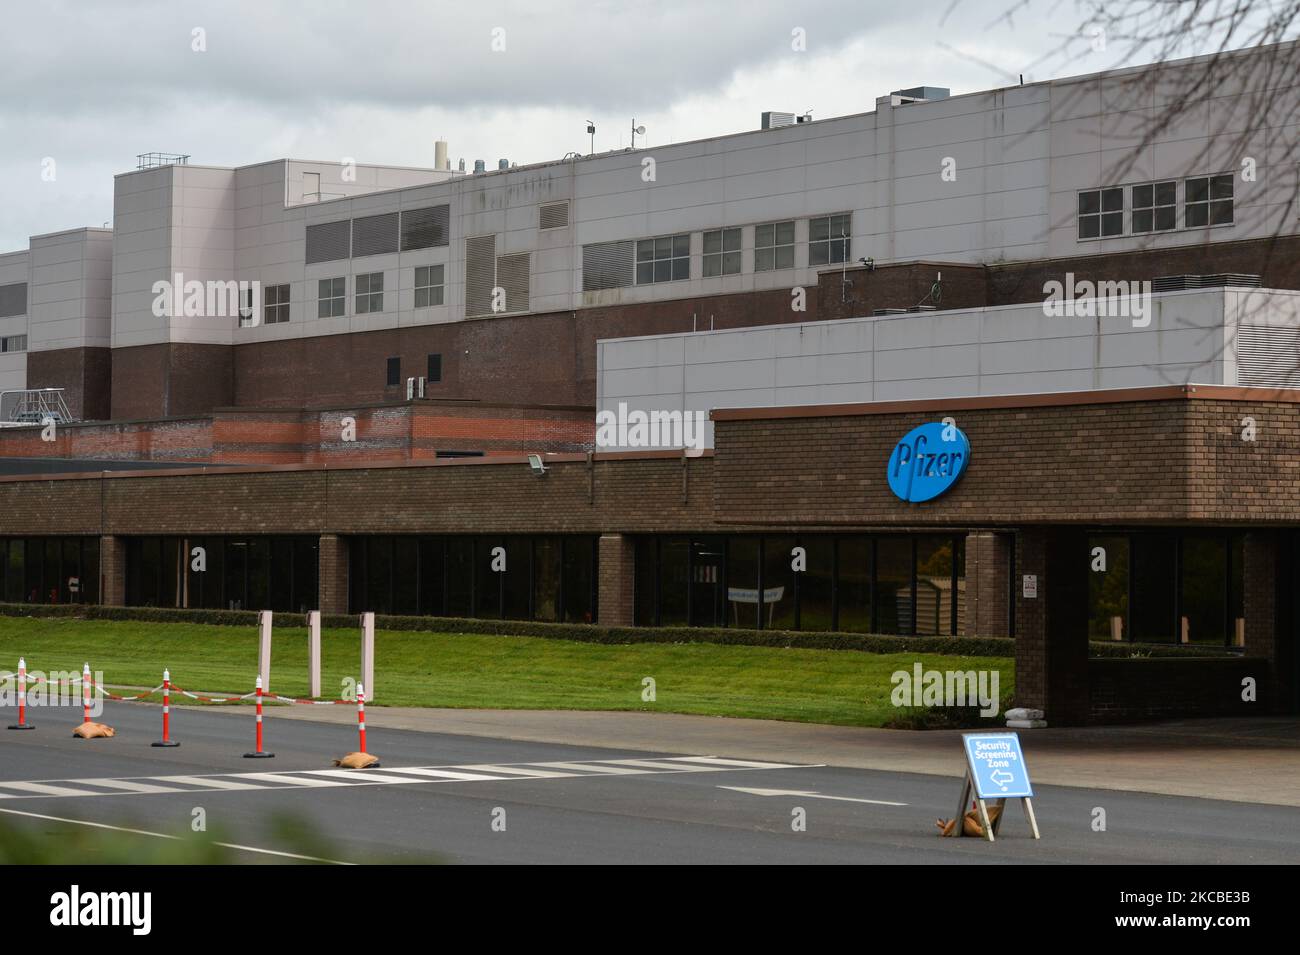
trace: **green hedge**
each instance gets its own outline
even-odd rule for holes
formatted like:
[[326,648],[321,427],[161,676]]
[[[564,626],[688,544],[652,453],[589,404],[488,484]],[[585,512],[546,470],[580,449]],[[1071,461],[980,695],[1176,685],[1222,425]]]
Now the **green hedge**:
[[1240,649],[1235,652],[1224,647],[1171,644],[1152,644],[1094,641],[1089,644],[1089,656],[1095,658],[1122,658],[1127,659],[1161,657],[1234,657],[1242,655]]
[[[604,644],[659,643],[701,643],[788,648],[851,650],[875,653],[931,653],[951,655],[1013,657],[1014,641],[1003,637],[956,637],[873,635],[868,634],[682,627],[611,627],[504,620],[376,615],[376,630],[538,637]],[[0,616],[41,617],[256,627],[256,611],[201,610],[87,605],[46,605],[0,604]],[[324,615],[322,627],[344,629],[358,626],[356,615]],[[300,627],[306,624],[301,614],[277,613],[273,621],[276,627]]]

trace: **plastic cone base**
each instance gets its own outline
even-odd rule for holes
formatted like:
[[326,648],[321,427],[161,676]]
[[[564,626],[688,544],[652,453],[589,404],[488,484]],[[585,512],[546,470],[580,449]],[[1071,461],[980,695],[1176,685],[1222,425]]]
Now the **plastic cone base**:
[[24,723],[22,724],[17,724],[8,726],[8,730],[32,730],[36,728],[33,723]]
[[178,747],[181,743],[174,741],[166,740],[164,741],[158,741],[151,744],[152,747]]
[[243,754],[244,758],[274,758],[275,754],[268,752],[251,752]]

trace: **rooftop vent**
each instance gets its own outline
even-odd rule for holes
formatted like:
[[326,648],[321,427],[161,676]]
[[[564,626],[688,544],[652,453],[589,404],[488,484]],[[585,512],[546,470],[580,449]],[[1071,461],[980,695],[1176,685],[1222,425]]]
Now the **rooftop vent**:
[[485,160],[479,159],[474,160],[474,174],[484,173],[486,170]]
[[914,102],[922,102],[940,100],[948,98],[950,94],[950,88],[920,86],[891,92],[891,97],[897,97],[901,103]]
[[761,114],[761,129],[773,129],[812,121],[811,112],[801,115],[785,112],[766,111]]
[[908,309],[902,308],[878,308],[872,311],[873,317],[900,315],[904,315],[908,313]]
[[1158,292],[1231,286],[1256,287],[1261,286],[1261,277],[1257,275],[1234,273],[1221,273],[1205,275],[1182,275],[1158,277],[1152,280],[1152,292]]

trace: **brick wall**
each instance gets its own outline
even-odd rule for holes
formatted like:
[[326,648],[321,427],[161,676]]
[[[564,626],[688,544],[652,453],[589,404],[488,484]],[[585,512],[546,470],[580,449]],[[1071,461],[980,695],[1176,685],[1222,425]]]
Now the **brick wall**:
[[[1168,658],[1122,659],[1097,658],[1086,661],[1090,706],[1089,721],[1095,723],[1127,722],[1148,719],[1267,714],[1272,703],[1267,699],[1270,667],[1267,661],[1255,658]],[[1259,702],[1247,703],[1241,700],[1242,680],[1249,676],[1257,680],[1260,689]]]
[[631,537],[619,534],[605,534],[600,537],[598,547],[598,583],[600,622],[606,626],[632,626],[634,621],[635,563],[635,547]]
[[91,420],[107,420],[111,412],[111,349],[104,347],[79,347],[73,348],[29,352],[27,356],[27,388],[62,388],[70,411],[74,417]]
[[1011,547],[1009,536],[989,531],[978,531],[967,534],[965,548],[966,612],[965,636],[1007,636],[1009,632],[1009,603],[1011,567],[1009,563]]

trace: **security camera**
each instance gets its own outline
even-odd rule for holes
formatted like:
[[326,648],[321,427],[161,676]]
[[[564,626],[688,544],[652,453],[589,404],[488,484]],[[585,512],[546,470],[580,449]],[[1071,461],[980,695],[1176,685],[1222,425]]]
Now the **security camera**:
[[539,477],[544,476],[548,470],[544,465],[542,457],[539,454],[531,453],[527,455],[530,468],[532,472]]
[[861,265],[865,266],[870,271],[874,271],[874,259],[870,257],[860,257],[859,261]]

